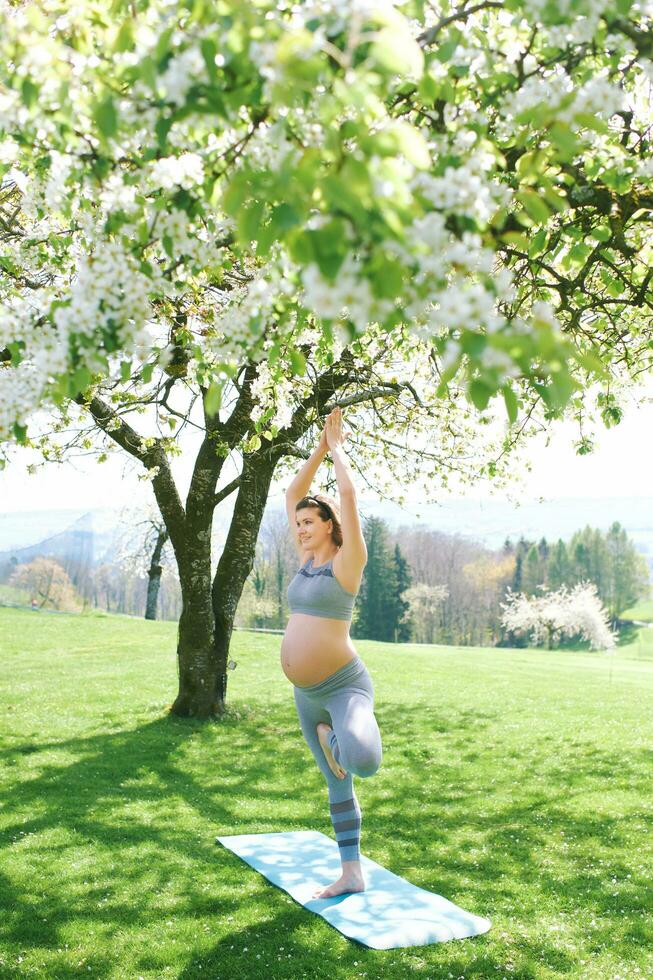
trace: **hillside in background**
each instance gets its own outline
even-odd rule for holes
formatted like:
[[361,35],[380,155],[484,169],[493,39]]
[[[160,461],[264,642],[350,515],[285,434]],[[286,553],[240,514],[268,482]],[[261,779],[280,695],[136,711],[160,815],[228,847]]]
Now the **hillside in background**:
[[110,559],[116,530],[117,512],[111,511],[63,511],[27,512],[0,516],[0,565],[13,558],[23,564],[43,555],[63,560],[71,558],[87,565]]
[[566,541],[577,531],[588,525],[606,532],[614,521],[618,521],[625,529],[639,552],[643,554],[653,573],[653,497],[608,497],[604,498],[560,497],[539,502],[531,501],[516,505],[503,500],[459,500],[437,504],[426,504],[408,509],[389,503],[373,504],[368,512],[364,500],[360,507],[364,517],[368,513],[384,517],[388,523],[397,527],[419,523],[449,534],[459,534],[476,539],[492,549],[499,549],[508,536],[515,542],[522,534],[526,539],[537,540],[544,536],[550,544],[560,538]]
[[[380,516],[393,528],[420,525],[449,534],[458,534],[472,538],[494,549],[500,548],[507,537],[515,541],[522,535],[529,539],[568,540],[574,532],[588,525],[606,531],[614,521],[619,521],[653,570],[653,498],[632,497],[612,498],[561,498],[515,505],[503,500],[451,500],[438,504],[403,506],[388,502],[369,501],[360,497],[361,517]],[[111,560],[116,534],[120,529],[120,508],[89,509],[85,510],[49,510],[0,514],[0,562],[15,557],[21,564],[39,554],[83,556],[92,563]],[[224,541],[231,518],[231,507],[216,511],[214,526],[215,541]],[[268,515],[286,512],[281,498],[271,498],[266,509]]]

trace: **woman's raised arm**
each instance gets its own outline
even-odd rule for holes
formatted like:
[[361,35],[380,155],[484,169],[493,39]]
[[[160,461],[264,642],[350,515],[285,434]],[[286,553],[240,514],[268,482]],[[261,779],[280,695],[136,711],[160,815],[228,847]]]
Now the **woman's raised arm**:
[[300,500],[303,496],[307,495],[320,464],[329,450],[326,438],[325,429],[323,429],[321,435],[319,443],[310,456],[302,466],[286,491],[286,497],[294,501]]
[[353,475],[346,455],[344,451],[344,442],[350,433],[343,433],[342,416],[342,410],[338,407],[331,412],[327,419],[325,430],[328,449],[333,460],[338,488],[341,497],[347,493],[355,493],[355,486],[353,480]]
[[344,562],[349,568],[362,572],[367,560],[367,548],[360,522],[356,492],[351,469],[344,448],[344,442],[349,433],[343,433],[341,409],[337,408],[327,419],[326,437],[335,468],[340,500],[341,522],[343,541],[340,551]]

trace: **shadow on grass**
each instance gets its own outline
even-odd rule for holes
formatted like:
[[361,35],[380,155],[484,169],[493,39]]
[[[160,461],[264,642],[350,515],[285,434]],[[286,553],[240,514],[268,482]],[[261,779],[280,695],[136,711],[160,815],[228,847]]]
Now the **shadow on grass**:
[[[77,869],[71,856],[69,877],[49,882],[37,899],[31,878],[22,889],[5,876],[1,883],[6,914],[0,932],[12,946],[57,950],[67,925],[73,921],[109,937],[142,923],[143,948],[133,953],[141,970],[161,968],[147,931],[166,915],[156,900],[171,878],[177,879],[177,902],[171,915],[213,920],[223,933],[209,952],[190,954],[178,977],[230,977],[244,972],[243,946],[262,945],[266,963],[246,963],[246,977],[351,976],[355,960],[386,978],[405,978],[407,965],[391,952],[374,951],[345,940],[320,918],[306,912],[215,841],[216,835],[314,828],[331,835],[325,784],[303,740],[290,704],[258,705],[247,716],[210,725],[168,717],[129,730],[58,741],[16,740],[0,754],[0,764],[14,768],[18,777],[6,800],[2,846],[30,839],[29,862],[45,878],[51,862],[89,843],[97,848],[97,866]],[[615,941],[614,919],[620,920],[619,941],[650,942],[650,927],[645,925],[647,880],[631,877],[628,892],[615,896],[610,874],[622,879],[634,871],[619,858],[630,847],[627,819],[588,808],[579,816],[570,803],[609,780],[610,792],[628,791],[650,766],[650,752],[625,757],[590,746],[582,757],[559,758],[542,738],[539,758],[526,769],[515,753],[485,749],[477,734],[497,720],[499,713],[406,711],[406,706],[386,703],[376,710],[384,739],[384,765],[373,779],[355,781],[363,809],[363,852],[394,872],[494,922],[488,935],[464,941],[464,954],[455,942],[417,948],[431,970],[441,968],[458,975],[487,977],[502,969],[508,954],[500,934],[510,934],[524,964],[512,977],[538,978],[541,966],[565,976],[578,966],[555,936],[546,940],[536,928],[541,909],[569,916],[589,912],[606,922],[584,941],[590,952]],[[198,892],[193,876],[179,889],[179,876],[188,873],[180,858],[196,865],[213,864],[218,885],[232,890],[219,898]],[[94,976],[109,976],[117,961],[107,953],[88,952]],[[182,807],[189,807],[205,830],[200,837],[185,830]],[[266,910],[255,926],[248,925],[249,903]],[[609,871],[593,859],[598,846],[610,852]],[[150,859],[130,861],[131,850],[151,847]],[[293,946],[292,962],[276,959],[279,946]],[[20,771],[27,756],[35,769],[27,777]],[[316,943],[322,947],[319,973],[313,956]],[[79,887],[82,878],[100,878],[82,892]],[[56,977],[80,975],[61,966]],[[446,738],[459,748],[446,755]]]
[[642,627],[629,620],[620,620],[617,639],[617,649],[623,647],[629,646],[637,641],[640,631]]

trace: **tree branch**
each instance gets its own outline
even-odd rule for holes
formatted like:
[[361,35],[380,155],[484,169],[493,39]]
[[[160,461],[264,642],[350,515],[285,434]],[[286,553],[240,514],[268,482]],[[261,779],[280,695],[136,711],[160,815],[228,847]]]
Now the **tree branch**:
[[472,14],[480,10],[493,8],[504,9],[503,3],[495,2],[492,0],[486,0],[468,8],[463,5],[451,14],[443,18],[435,25],[417,37],[418,43],[423,46],[428,46],[433,42],[439,32],[451,23],[457,20],[465,20]]
[[241,475],[232,481],[216,494],[213,499],[213,504],[215,508],[221,501],[227,497],[241,485]]
[[125,420],[120,418],[107,403],[97,396],[92,396],[88,402],[80,392],[74,400],[91,414],[99,428],[122,448],[149,469],[158,466],[158,472],[152,479],[153,489],[162,515],[166,522],[172,542],[178,555],[184,554],[184,529],[186,521],[186,515],[174,481],[167,456],[159,440],[149,447],[144,447],[142,437]]

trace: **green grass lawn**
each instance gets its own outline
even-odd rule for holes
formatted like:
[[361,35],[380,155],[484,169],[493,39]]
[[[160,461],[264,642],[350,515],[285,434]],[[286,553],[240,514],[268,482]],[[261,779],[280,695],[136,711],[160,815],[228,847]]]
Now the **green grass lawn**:
[[176,690],[175,624],[105,616],[46,616],[28,611],[0,609],[2,763],[0,977],[221,978],[433,978],[640,978],[653,976],[651,905],[653,801],[653,632],[642,628],[616,655],[355,643],[373,678],[384,749],[383,765],[374,778],[354,781],[363,811],[362,852],[401,876],[493,921],[485,936],[404,950],[373,951],[350,941],[214,842],[216,835],[315,828],[331,836],[325,784],[300,734],[290,685],[278,666],[279,636],[236,632],[231,652],[239,666],[229,676],[230,713],[219,723],[199,723],[166,716]]
[[640,601],[641,602],[625,611],[620,614],[621,618],[627,620],[636,620],[646,622],[653,622],[653,600]]
[[31,600],[31,596],[28,590],[21,589],[5,584],[0,584],[0,603],[5,602],[10,605],[29,605]]

